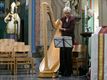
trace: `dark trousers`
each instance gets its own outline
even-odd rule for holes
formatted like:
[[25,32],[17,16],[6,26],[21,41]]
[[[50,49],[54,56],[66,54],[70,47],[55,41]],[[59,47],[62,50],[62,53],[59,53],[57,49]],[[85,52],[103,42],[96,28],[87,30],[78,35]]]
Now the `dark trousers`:
[[72,48],[60,48],[60,64],[59,73],[63,76],[70,76],[72,73]]

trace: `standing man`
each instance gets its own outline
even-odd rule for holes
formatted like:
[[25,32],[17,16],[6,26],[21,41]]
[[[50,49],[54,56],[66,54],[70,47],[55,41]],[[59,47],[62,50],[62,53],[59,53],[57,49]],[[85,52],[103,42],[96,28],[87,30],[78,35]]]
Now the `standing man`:
[[[71,8],[69,7],[65,7],[63,10],[64,15],[61,19],[62,23],[62,27],[60,29],[62,37],[63,36],[67,36],[72,37],[72,44],[74,44],[74,36],[75,22],[75,18],[71,13]],[[72,72],[73,74],[72,67],[72,46],[71,48],[65,47],[61,47],[60,50],[60,63],[59,74],[63,76],[71,76]]]

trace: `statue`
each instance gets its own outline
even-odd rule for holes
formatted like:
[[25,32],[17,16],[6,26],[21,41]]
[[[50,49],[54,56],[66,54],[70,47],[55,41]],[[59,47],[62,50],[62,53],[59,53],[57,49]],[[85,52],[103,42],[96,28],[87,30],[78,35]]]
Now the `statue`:
[[70,1],[66,1],[65,6],[66,7],[70,7]]
[[70,7],[73,15],[79,17],[80,17],[79,12],[79,2],[81,1],[77,0],[63,0],[64,4],[65,2],[65,7]]
[[17,12],[17,9],[20,4],[19,2],[14,3],[16,2],[12,2],[10,11],[4,19],[4,20],[7,24],[6,29],[6,33],[8,34],[6,34],[8,38],[12,38],[17,40],[18,39],[20,38],[20,18]]

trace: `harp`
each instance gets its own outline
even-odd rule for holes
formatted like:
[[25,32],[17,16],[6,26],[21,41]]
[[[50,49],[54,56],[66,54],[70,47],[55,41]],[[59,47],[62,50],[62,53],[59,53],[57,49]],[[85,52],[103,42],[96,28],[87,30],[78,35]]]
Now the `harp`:
[[[55,77],[56,75],[57,70],[59,69],[59,64],[60,66],[59,61],[59,51],[60,49],[59,48],[55,48],[54,43],[54,37],[52,40],[48,49],[47,48],[47,16],[51,17],[50,18],[50,20],[54,28],[56,29],[55,32],[54,36],[60,36],[61,34],[60,30],[59,29],[61,26],[61,21],[59,20],[55,21],[54,16],[53,18],[53,13],[51,7],[47,4],[49,3],[44,2],[41,4],[42,12],[42,25],[43,39],[44,54],[44,57],[40,64],[39,69],[39,77]],[[50,12],[51,13],[47,15],[48,12],[47,7],[48,8]]]

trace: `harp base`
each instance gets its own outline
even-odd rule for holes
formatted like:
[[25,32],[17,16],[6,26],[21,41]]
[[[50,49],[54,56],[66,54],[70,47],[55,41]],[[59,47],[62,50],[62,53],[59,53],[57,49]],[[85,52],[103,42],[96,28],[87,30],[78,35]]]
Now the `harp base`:
[[39,72],[39,76],[37,77],[44,78],[53,78],[57,77],[57,73],[54,72],[50,70],[48,71]]

